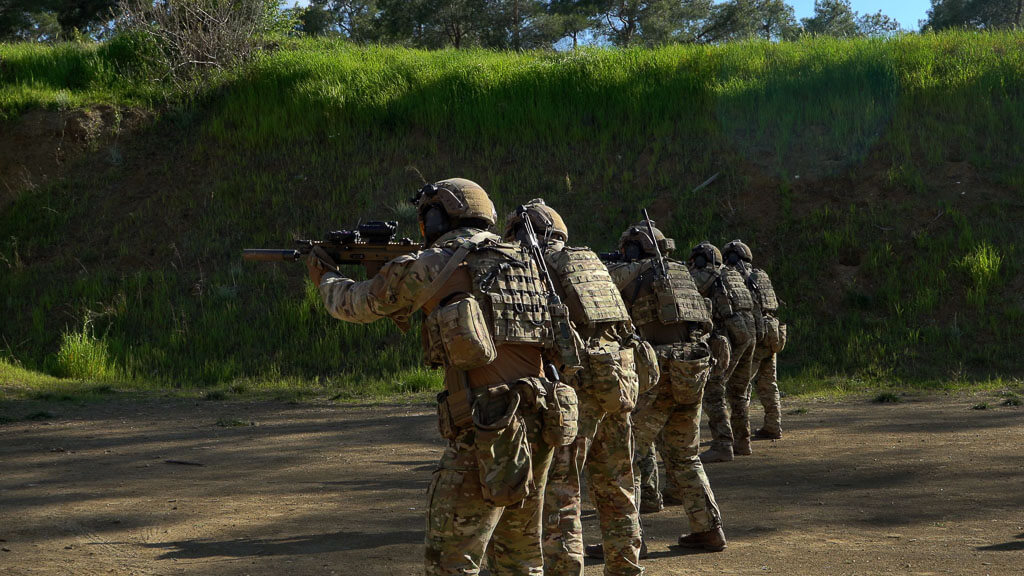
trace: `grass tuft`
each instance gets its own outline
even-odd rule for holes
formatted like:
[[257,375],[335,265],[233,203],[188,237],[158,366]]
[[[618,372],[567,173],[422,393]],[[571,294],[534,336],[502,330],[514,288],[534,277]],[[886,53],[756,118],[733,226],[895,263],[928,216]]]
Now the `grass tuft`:
[[901,397],[897,394],[890,392],[884,392],[877,395],[873,400],[873,402],[878,403],[898,403],[902,401]]
[[253,421],[250,421],[237,418],[221,418],[216,421],[216,426],[223,427],[241,427],[254,426],[257,424]]
[[48,411],[43,410],[39,411],[36,411],[26,415],[25,419],[32,421],[40,421],[47,420],[55,418],[54,414]]

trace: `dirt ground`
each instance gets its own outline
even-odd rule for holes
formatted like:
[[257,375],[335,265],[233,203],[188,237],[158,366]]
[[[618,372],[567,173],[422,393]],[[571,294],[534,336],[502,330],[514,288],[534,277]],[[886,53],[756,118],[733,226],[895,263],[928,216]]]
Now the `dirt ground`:
[[[53,405],[53,419],[0,425],[0,574],[226,574],[421,575],[425,491],[441,447],[429,406],[351,407],[171,400],[105,402],[83,406]],[[697,574],[1023,574],[1024,564],[1024,409],[999,406],[972,411],[979,397],[956,395],[910,399],[898,404],[874,404],[869,401],[791,402],[785,407],[786,438],[776,442],[756,442],[754,455],[707,468],[723,514],[730,548],[718,554],[684,554],[671,546],[688,525],[679,507],[645,517],[652,558],[645,562],[650,575]],[[587,542],[597,542],[596,519],[588,508],[585,521]],[[591,563],[586,576],[601,575],[601,564]]]

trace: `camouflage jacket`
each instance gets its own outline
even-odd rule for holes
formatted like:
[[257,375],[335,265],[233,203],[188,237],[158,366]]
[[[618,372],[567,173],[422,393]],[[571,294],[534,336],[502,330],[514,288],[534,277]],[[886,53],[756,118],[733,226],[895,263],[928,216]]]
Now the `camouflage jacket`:
[[[326,274],[320,283],[319,290],[328,312],[340,320],[357,323],[368,323],[384,318],[390,318],[404,330],[408,328],[414,305],[423,290],[429,286],[453,256],[453,252],[443,248],[429,248],[416,253],[398,257],[385,264],[374,278],[359,282],[333,273]],[[497,359],[489,365],[468,371],[468,381],[473,388],[495,385],[513,381],[519,378],[543,375],[541,347],[517,344],[502,344],[497,346]],[[472,282],[467,268],[464,264],[458,268],[423,306],[424,314],[429,314],[442,299],[454,293],[472,291]],[[434,246],[441,246],[451,240],[471,237],[482,230],[471,228],[460,228],[447,233],[436,241]],[[446,375],[446,382],[455,380],[457,376],[450,369]]]

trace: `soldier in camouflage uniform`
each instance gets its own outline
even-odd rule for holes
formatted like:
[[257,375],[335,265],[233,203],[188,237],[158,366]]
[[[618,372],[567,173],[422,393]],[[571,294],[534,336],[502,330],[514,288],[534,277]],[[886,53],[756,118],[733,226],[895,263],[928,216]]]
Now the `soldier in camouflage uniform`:
[[[543,376],[542,348],[552,341],[552,322],[538,268],[517,245],[502,242],[500,237],[485,231],[497,221],[493,205],[480,185],[464,179],[449,179],[425,186],[415,200],[426,247],[423,251],[389,261],[374,278],[358,282],[342,276],[323,250],[315,249],[309,260],[310,275],[332,317],[361,324],[388,317],[405,329],[412,314],[421,307],[426,314],[424,326],[427,360],[445,368],[445,391],[438,396],[439,431],[449,441],[428,490],[425,567],[427,576],[478,574],[488,539],[492,542],[491,574],[500,575],[542,575],[541,520],[542,499],[552,452],[542,398],[551,385]],[[504,298],[514,293],[514,303]]]
[[[527,214],[544,250],[544,257],[560,297],[569,306],[569,316],[583,341],[583,368],[569,381],[578,393],[580,420],[579,435],[575,443],[556,450],[548,476],[544,502],[544,540],[545,574],[583,576],[584,554],[581,514],[580,472],[585,468],[594,506],[600,522],[605,561],[604,574],[608,576],[632,576],[644,573],[638,563],[641,541],[638,513],[635,505],[630,413],[636,402],[638,382],[634,366],[634,330],[624,304],[603,263],[592,250],[566,246],[568,231],[560,215],[538,198],[526,204]],[[524,233],[523,214],[514,211],[507,219],[505,239],[512,240]]]
[[749,420],[749,382],[742,379],[749,373],[756,338],[752,297],[739,273],[723,266],[722,255],[718,248],[705,241],[693,248],[688,263],[693,278],[701,294],[712,301],[714,328],[711,345],[716,358],[716,366],[708,382],[703,401],[704,409],[708,416],[712,439],[711,447],[700,456],[703,462],[731,461],[734,455],[751,455]]
[[782,435],[780,397],[777,381],[776,353],[785,345],[785,325],[780,324],[776,315],[780,304],[768,275],[764,270],[753,268],[751,248],[739,240],[734,240],[724,246],[723,255],[726,266],[735,270],[742,275],[753,297],[754,306],[753,313],[757,330],[757,340],[749,373],[742,373],[743,365],[737,368],[736,376],[737,380],[755,381],[757,393],[764,410],[763,426],[754,433],[754,438],[779,439]]
[[635,446],[645,449],[634,458],[639,484],[657,486],[657,468],[651,448],[658,434],[662,435],[662,456],[665,463],[667,480],[666,494],[683,504],[690,524],[691,533],[680,537],[679,545],[718,552],[726,547],[720,512],[698,455],[701,401],[712,363],[707,334],[711,329],[710,305],[699,293],[685,264],[667,258],[675,244],[654,227],[652,222],[645,221],[627,229],[620,239],[620,251],[623,261],[609,265],[609,271],[630,311],[631,316],[642,338],[654,345],[660,365],[660,378],[655,386],[641,395],[633,414]]

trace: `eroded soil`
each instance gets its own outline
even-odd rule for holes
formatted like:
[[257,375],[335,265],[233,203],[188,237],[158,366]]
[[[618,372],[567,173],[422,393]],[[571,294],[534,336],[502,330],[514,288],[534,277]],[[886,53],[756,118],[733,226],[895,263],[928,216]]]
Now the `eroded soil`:
[[[55,418],[0,425],[0,574],[239,574],[421,575],[425,491],[441,447],[432,410],[426,406],[350,407],[170,400],[48,406]],[[653,558],[645,562],[649,574],[1022,574],[1024,563],[1024,410],[1001,406],[972,411],[979,398],[967,395],[920,398],[888,406],[855,399],[840,403],[790,402],[785,408],[786,438],[776,442],[756,442],[754,455],[707,468],[725,520],[730,548],[718,554],[684,554],[670,546],[688,525],[679,507],[645,518]],[[588,542],[597,542],[596,518],[588,508],[585,518]],[[587,567],[587,576],[602,574],[600,563]],[[6,412],[29,408],[9,403]]]

